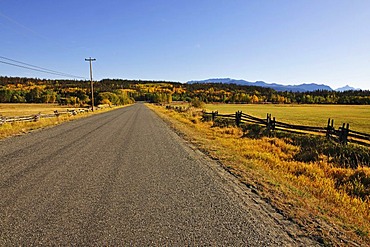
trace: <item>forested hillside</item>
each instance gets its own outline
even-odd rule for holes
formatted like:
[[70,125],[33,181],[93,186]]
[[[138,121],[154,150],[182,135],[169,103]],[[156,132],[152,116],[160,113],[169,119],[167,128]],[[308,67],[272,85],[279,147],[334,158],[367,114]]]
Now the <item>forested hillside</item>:
[[[349,91],[341,92],[323,90],[310,92],[278,92],[269,88],[253,86],[245,86],[233,84],[210,83],[204,84],[182,84],[177,82],[155,81],[126,80],[118,79],[104,79],[94,83],[94,95],[96,104],[104,103],[109,104],[125,104],[140,100],[155,102],[188,101],[196,97],[203,102],[238,103],[263,103],[286,104],[298,103],[299,104],[370,104],[370,90]],[[76,105],[86,105],[90,103],[90,82],[81,80],[49,80],[33,78],[5,77],[0,77],[0,103],[54,103]]]

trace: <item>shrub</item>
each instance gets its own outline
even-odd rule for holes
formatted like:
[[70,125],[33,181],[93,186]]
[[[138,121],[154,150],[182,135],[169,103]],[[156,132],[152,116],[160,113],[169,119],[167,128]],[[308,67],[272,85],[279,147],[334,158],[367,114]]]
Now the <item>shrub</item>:
[[235,120],[231,119],[224,118],[220,117],[216,117],[213,123],[213,126],[211,127],[222,127],[220,128],[224,127],[235,126]]
[[333,159],[333,163],[336,163],[341,165],[341,167],[352,168],[356,168],[360,166],[365,166],[370,167],[370,151],[368,148],[351,144],[346,145],[334,144],[335,145],[328,146],[326,150],[324,150],[326,155],[327,155]]
[[321,136],[303,135],[280,133],[277,135],[280,137],[289,137],[292,144],[300,147],[300,151],[296,154],[294,158],[298,161],[309,162],[318,161],[322,155],[327,156],[330,162],[339,167],[348,168],[356,168],[360,166],[366,166],[370,167],[370,151],[368,148],[351,144],[343,145],[327,139],[327,138]]
[[360,167],[356,169],[336,168],[332,169],[329,174],[333,179],[335,181],[335,185],[337,189],[341,189],[345,191],[349,195],[362,199],[363,201],[370,200],[370,168],[364,167]]
[[263,137],[264,136],[268,136],[268,130],[264,127],[257,124],[246,124],[241,126],[244,134],[243,133],[243,137],[246,137],[254,139],[258,139]]
[[[281,132],[275,132],[275,136],[283,140],[289,144],[299,147],[299,151],[294,155],[294,160],[305,162],[317,162],[325,156],[331,163],[338,167],[355,169],[361,166],[370,167],[370,151],[368,148],[356,145],[350,143],[346,145],[339,144],[322,136],[304,135]],[[266,128],[262,126],[254,124],[245,124],[247,125],[242,125],[243,137],[258,139],[270,135]]]
[[196,108],[204,108],[204,102],[203,102],[197,97],[196,97],[192,99],[190,103],[190,105]]

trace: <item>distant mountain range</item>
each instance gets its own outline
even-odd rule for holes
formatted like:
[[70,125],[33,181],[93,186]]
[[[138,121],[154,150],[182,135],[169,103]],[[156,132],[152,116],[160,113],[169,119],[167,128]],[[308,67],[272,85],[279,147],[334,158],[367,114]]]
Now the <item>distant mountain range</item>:
[[[243,80],[239,80],[228,78],[217,78],[213,79],[200,80],[190,81],[186,82],[190,84],[195,83],[216,83],[235,84],[240,85],[253,86],[266,87],[271,88],[277,91],[282,91],[303,92],[320,90],[324,90],[333,91],[333,89],[329,86],[322,84],[311,83],[307,84],[306,83],[297,85],[285,85],[273,83],[268,83],[261,81],[251,82]],[[354,88],[347,85],[344,87],[342,87],[335,90],[336,91],[359,90]]]
[[335,91],[343,92],[343,91],[358,90],[362,90],[359,88],[355,88],[348,85],[346,85],[346,86],[335,89]]

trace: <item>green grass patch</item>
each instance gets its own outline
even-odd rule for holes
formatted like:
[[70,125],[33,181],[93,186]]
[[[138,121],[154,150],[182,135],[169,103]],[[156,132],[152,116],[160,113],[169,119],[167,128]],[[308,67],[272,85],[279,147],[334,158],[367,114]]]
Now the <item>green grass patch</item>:
[[336,129],[344,123],[350,123],[350,129],[361,132],[370,133],[370,105],[286,105],[278,104],[280,105],[268,104],[206,104],[205,108],[209,111],[217,111],[220,113],[234,113],[238,111],[261,118],[266,118],[266,114],[269,113],[279,121],[291,124],[326,127],[328,118],[334,119],[334,124]]

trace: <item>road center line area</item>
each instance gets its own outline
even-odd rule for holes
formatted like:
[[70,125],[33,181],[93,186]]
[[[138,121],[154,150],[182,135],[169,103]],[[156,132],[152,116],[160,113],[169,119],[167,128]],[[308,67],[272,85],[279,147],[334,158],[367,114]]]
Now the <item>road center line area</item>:
[[142,103],[137,103],[131,106],[88,117],[24,135],[5,139],[0,142],[0,246],[71,246],[145,246],[149,245],[194,246],[204,245],[219,246],[297,246],[317,245],[308,238],[301,238],[285,229],[292,226],[255,195],[240,191],[234,181],[210,159],[200,152],[193,149],[177,135],[153,112]]

